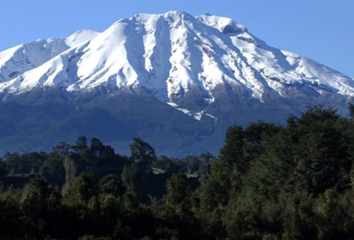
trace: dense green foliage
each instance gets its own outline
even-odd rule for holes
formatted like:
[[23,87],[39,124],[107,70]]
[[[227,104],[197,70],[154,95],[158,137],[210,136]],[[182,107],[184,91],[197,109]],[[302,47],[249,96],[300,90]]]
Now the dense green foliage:
[[289,116],[286,126],[260,122],[251,124],[245,129],[239,126],[230,127],[226,135],[225,143],[217,159],[208,153],[176,159],[163,156],[157,157],[153,148],[141,139],[134,139],[130,147],[132,153],[129,157],[116,154],[113,149],[94,138],[89,146],[85,137],[80,137],[73,146],[61,142],[49,153],[7,153],[0,162],[0,179],[4,179],[0,198],[0,239],[7,239],[198,239],[354,239],[354,199],[353,195],[354,173],[354,106],[350,105],[351,118],[340,117],[335,110],[318,107],[311,108],[300,117]]

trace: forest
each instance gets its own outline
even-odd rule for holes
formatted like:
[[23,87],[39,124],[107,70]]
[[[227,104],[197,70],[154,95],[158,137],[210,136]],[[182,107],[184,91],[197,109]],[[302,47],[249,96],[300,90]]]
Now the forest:
[[346,117],[340,116],[335,109],[319,106],[311,107],[299,117],[289,116],[285,125],[261,122],[252,123],[245,128],[236,125],[229,128],[225,137],[225,143],[216,157],[208,153],[178,159],[156,155],[154,149],[140,138],[133,139],[130,149],[130,156],[121,155],[95,137],[88,142],[87,137],[81,137],[72,145],[62,142],[53,147],[51,152],[24,152],[6,153],[0,160],[0,239],[90,240],[191,240],[262,239],[266,240],[287,239],[354,239],[354,105],[349,104],[350,115]]

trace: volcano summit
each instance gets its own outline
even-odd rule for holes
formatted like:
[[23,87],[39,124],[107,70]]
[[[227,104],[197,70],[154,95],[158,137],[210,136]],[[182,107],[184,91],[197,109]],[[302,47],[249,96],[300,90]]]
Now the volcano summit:
[[96,137],[112,146],[120,153],[125,153],[132,138],[139,137],[151,144],[159,154],[182,156],[208,151],[214,153],[222,146],[224,135],[228,127],[235,124],[245,126],[257,120],[279,123],[284,123],[289,114],[298,115],[308,106],[320,104],[337,108],[345,114],[348,103],[354,97],[354,83],[353,79],[305,57],[269,46],[263,41],[254,36],[242,25],[230,19],[207,14],[195,17],[183,12],[171,11],[164,14],[140,14],[128,19],[121,19],[102,33],[89,30],[78,31],[68,38],[40,40],[25,44],[0,52],[0,142],[2,151],[29,150],[48,150],[60,141],[74,142],[78,136]]

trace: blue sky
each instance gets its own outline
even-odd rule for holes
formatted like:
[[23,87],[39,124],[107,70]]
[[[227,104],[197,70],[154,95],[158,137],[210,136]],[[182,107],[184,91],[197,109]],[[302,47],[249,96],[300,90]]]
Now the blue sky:
[[128,18],[139,13],[164,13],[170,10],[181,10],[195,16],[203,14],[208,12],[215,15],[229,17],[247,27],[250,33],[267,42],[271,46],[300,54],[341,72],[354,78],[354,47],[353,43],[354,37],[354,0],[348,0],[247,0],[177,0],[100,0],[13,0],[0,2],[0,51],[14,46],[41,38],[58,37],[67,37],[77,30],[88,29],[103,31],[116,21],[124,17]]

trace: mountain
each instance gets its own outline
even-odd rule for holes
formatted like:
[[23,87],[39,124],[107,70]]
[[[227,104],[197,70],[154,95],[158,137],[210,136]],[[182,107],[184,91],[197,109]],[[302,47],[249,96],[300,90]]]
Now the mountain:
[[3,150],[26,150],[48,149],[60,141],[73,142],[79,136],[97,137],[104,142],[113,146],[119,152],[126,153],[129,142],[134,137],[140,137],[151,144],[161,154],[180,156],[208,151],[216,153],[222,144],[226,129],[234,124],[247,126],[250,122],[260,120],[283,124],[289,114],[299,115],[309,105],[321,104],[338,108],[341,113],[346,113],[347,103],[354,97],[354,83],[353,79],[305,57],[269,46],[263,41],[254,36],[242,25],[230,19],[206,14],[195,17],[181,11],[171,11],[164,14],[140,14],[128,19],[121,19],[102,33],[86,30],[77,32],[68,38],[41,40],[11,48],[0,53],[0,97],[2,101],[0,108],[0,142]]

